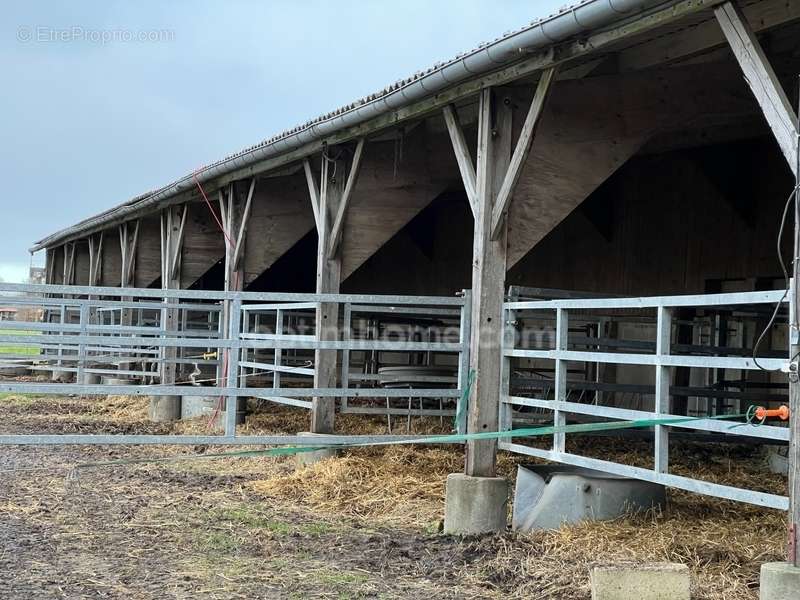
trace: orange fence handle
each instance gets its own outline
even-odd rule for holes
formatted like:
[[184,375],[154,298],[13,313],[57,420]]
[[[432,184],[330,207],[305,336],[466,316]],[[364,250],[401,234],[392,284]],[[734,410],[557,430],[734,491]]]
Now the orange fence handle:
[[758,407],[755,411],[755,416],[758,420],[762,421],[768,418],[778,418],[784,421],[789,420],[789,408],[787,405],[783,405],[776,409],[767,409],[764,407]]

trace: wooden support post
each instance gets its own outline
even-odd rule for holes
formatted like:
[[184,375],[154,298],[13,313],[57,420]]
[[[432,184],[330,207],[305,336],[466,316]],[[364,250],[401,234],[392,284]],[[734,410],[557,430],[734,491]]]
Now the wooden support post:
[[[791,302],[790,331],[790,361],[789,384],[790,416],[789,478],[789,502],[788,525],[789,532],[788,561],[795,567],[800,567],[800,385],[798,365],[797,361],[800,356],[800,216],[800,117],[796,123],[795,154],[797,162],[795,166],[795,179],[794,210],[795,218],[793,252],[793,276],[790,293]],[[798,106],[798,116],[800,116],[800,106]]]
[[757,39],[749,23],[735,3],[729,1],[716,7],[714,11],[718,22],[742,70],[745,79],[761,108],[765,118],[782,151],[793,173],[797,176],[797,116]]
[[752,29],[736,3],[729,1],[715,8],[715,15],[730,46],[776,140],[796,179],[793,272],[791,295],[792,300],[789,387],[790,409],[789,488],[789,505],[788,525],[789,531],[788,560],[794,567],[800,567],[800,489],[800,387],[797,358],[800,353],[800,337],[798,311],[798,283],[800,279],[800,196],[800,122]]
[[[496,431],[499,423],[499,398],[501,373],[502,311],[505,281],[507,249],[507,234],[505,225],[496,240],[491,237],[491,219],[496,199],[509,164],[511,155],[511,139],[512,113],[509,101],[501,100],[492,107],[494,92],[491,88],[481,91],[479,111],[475,215],[472,268],[473,301],[470,350],[471,369],[475,374],[474,383],[470,393],[468,421],[468,433]],[[480,477],[495,476],[497,443],[493,439],[467,442],[466,475]]]
[[[470,368],[475,374],[474,384],[470,392],[468,422],[468,432],[475,433],[497,430],[499,425],[499,398],[501,382],[501,346],[503,327],[503,306],[508,247],[506,213],[523,165],[527,159],[555,73],[554,69],[547,69],[541,76],[512,159],[512,112],[510,99],[506,98],[492,106],[494,92],[490,87],[481,91],[479,107],[477,168],[473,167],[471,158],[453,106],[444,107],[444,116],[474,218],[471,331],[470,354]],[[466,475],[492,478],[496,469],[496,441],[483,440],[467,442]],[[563,436],[555,436],[556,447],[563,447]]]
[[[444,115],[475,222],[474,226],[470,358],[470,370],[475,373],[474,385],[470,391],[468,422],[468,432],[475,433],[498,430],[499,398],[501,382],[501,346],[503,327],[503,306],[508,246],[505,213],[509,206],[519,174],[528,156],[555,73],[554,69],[547,69],[541,76],[512,158],[512,112],[510,99],[504,98],[493,106],[494,91],[489,87],[481,91],[479,103],[477,167],[473,167],[470,155],[454,109],[449,106],[444,108]],[[483,440],[467,442],[466,474],[471,476],[494,477],[496,464],[496,441]],[[555,436],[556,447],[563,447],[563,436]],[[565,387],[565,376],[560,381]]]
[[[162,289],[169,290],[181,289],[180,271],[182,256],[182,232],[188,210],[188,205],[171,207],[164,209],[161,214],[161,246],[162,268]],[[161,384],[172,385],[176,380],[176,365],[174,361],[177,355],[177,348],[164,348],[164,359],[161,370]],[[162,328],[166,331],[176,331],[178,327],[178,310],[174,308],[169,308],[162,311]],[[174,300],[169,302],[174,304]]]
[[[247,194],[243,202],[237,200],[237,183],[231,183],[228,189],[227,198],[220,190],[220,210],[224,230],[225,246],[225,262],[224,291],[242,291],[244,287],[243,255],[245,250],[247,229],[257,178],[252,178],[249,183]],[[241,310],[241,302],[225,300],[221,316],[220,330],[225,340],[232,335],[238,335],[241,315],[236,312]],[[217,380],[221,383],[239,382],[238,364],[239,357],[228,351],[226,360],[220,362],[217,368]],[[229,409],[226,405],[226,435],[232,435],[230,430],[236,425],[230,423],[231,413],[243,415],[243,411]],[[238,398],[236,404],[245,402],[245,398]],[[232,397],[227,397],[225,402],[233,402]]]
[[800,271],[800,229],[800,203],[796,189],[795,202],[794,263],[791,295],[792,301],[790,358],[789,387],[790,418],[789,469],[789,499],[788,528],[789,534],[787,558],[793,566],[800,567],[800,378],[800,371],[797,360],[800,355],[800,314],[798,310]]
[[[103,249],[104,233],[102,232],[88,236],[89,265],[88,282],[88,286],[99,286],[101,281],[103,256]],[[90,324],[97,324],[98,320],[98,313],[95,307],[90,308],[86,305],[82,305],[80,316],[81,330],[83,333]],[[91,383],[91,377],[87,377],[84,371],[87,362],[88,354],[84,344],[79,347],[79,367],[77,375],[77,381],[81,383]],[[89,300],[97,299],[97,295],[89,295]]]
[[[180,272],[181,266],[183,233],[188,211],[188,205],[167,207],[161,211],[161,279],[162,289],[168,290],[179,289],[181,284]],[[151,399],[151,419],[155,421],[170,421],[180,418],[180,397],[162,396]],[[161,352],[161,385],[173,385],[176,381],[177,370],[175,361],[178,353],[176,347],[164,347]],[[161,312],[161,326],[166,336],[171,332],[178,331],[179,319],[178,309],[165,307]],[[165,299],[165,303],[174,303],[174,300]]]
[[[132,222],[125,222],[118,227],[121,260],[120,271],[120,286],[123,288],[130,288],[135,287],[135,274],[136,252],[138,240],[139,224],[139,220]],[[120,326],[125,327],[130,327],[133,323],[133,308],[123,308],[120,312]],[[123,371],[130,370],[130,362],[120,362],[118,366],[118,370]],[[120,300],[130,302],[134,299],[129,296],[123,296]]]
[[[345,162],[324,156],[322,162],[318,212],[319,214],[316,289],[317,293],[339,293],[341,281],[341,251],[330,254],[334,218],[339,212],[345,188]],[[314,397],[312,403],[311,431],[315,433],[334,433],[335,399],[330,397]],[[330,350],[315,350],[315,365],[314,388],[327,388],[336,386],[336,362],[337,352]],[[336,340],[338,336],[338,303],[319,303],[316,313],[316,338],[321,341]],[[312,176],[308,182],[314,182]]]

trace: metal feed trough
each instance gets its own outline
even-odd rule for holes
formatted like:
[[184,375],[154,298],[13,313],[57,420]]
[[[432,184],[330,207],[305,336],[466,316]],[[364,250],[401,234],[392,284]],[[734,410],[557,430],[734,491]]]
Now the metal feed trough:
[[627,513],[645,511],[666,506],[666,494],[663,486],[655,483],[610,474],[595,470],[566,465],[519,465],[517,475],[513,506],[512,529],[516,531],[529,531],[541,529],[556,529],[565,524],[572,524],[587,520],[602,520],[613,519]]

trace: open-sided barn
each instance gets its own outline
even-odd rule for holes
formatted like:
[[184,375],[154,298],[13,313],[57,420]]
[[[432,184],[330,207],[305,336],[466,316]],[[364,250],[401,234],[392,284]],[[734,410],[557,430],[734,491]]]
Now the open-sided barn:
[[[454,297],[468,289],[459,335],[470,329],[468,364],[459,369],[458,391],[468,395],[467,433],[504,431],[538,411],[553,410],[556,426],[591,417],[634,419],[652,415],[716,419],[766,402],[776,406],[797,395],[781,370],[796,339],[782,293],[786,285],[778,254],[792,269],[791,197],[798,173],[797,76],[800,71],[800,0],[586,0],[219,161],[38,241],[32,250],[45,252],[48,285],[150,288],[156,290]],[[626,470],[571,456],[557,431],[552,449],[543,450],[501,440],[500,447],[791,511],[796,545],[800,479],[793,461],[790,498],[709,485],[668,473],[669,427],[656,423],[653,468]],[[318,345],[312,367],[315,390],[342,387],[341,345]],[[498,439],[472,439],[467,442],[466,476],[480,481],[494,477]],[[336,342],[341,302],[316,296],[316,340]],[[334,434],[334,393],[311,400],[311,433]],[[462,524],[444,526],[466,531],[496,527],[497,509],[474,501]],[[154,401],[154,416],[175,419],[181,408],[167,395]],[[766,426],[746,435],[787,442],[788,427]],[[507,342],[512,328],[543,333],[535,344]],[[175,366],[162,361],[161,385],[176,382]],[[480,486],[469,492],[491,505],[495,492]],[[722,434],[718,422],[704,421],[702,431]],[[550,310],[547,319],[529,315],[537,310]]]

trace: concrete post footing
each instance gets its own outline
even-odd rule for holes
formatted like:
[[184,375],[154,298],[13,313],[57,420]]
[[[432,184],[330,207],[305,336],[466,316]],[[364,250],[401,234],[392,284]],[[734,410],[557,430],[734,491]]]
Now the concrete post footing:
[[64,370],[52,370],[51,381],[58,383],[71,383],[75,380],[75,375],[73,372]]
[[101,385],[118,386],[133,385],[137,382],[129,378],[121,377],[116,377],[107,375],[103,375],[101,378]]
[[502,477],[474,477],[461,473],[454,473],[447,476],[446,488],[444,534],[464,535],[501,532],[507,529],[508,482]]
[[593,567],[590,572],[592,600],[684,600],[690,600],[690,572],[686,565],[674,563],[658,563],[639,565],[614,565]]
[[788,476],[789,470],[788,446],[768,446],[765,451],[767,464],[771,473]]
[[168,422],[180,419],[181,413],[181,396],[153,396],[150,398],[149,415],[151,422]]
[[[303,452],[296,454],[296,467],[301,468],[314,464],[327,459],[334,458],[338,455],[339,451],[335,449],[324,449],[315,451]],[[305,436],[314,437],[312,436],[322,435],[310,432],[299,432],[297,436]]]
[[775,563],[766,563],[762,565],[760,573],[760,600],[797,600],[800,596],[800,567],[795,567],[789,563],[785,562],[777,562]]
[[220,396],[187,396],[181,396],[180,409],[180,416],[181,420],[186,420],[201,417],[208,420],[214,415],[214,421],[210,425],[215,429],[224,429],[226,416],[224,408],[224,401],[222,407],[217,411],[217,407],[220,403]]

